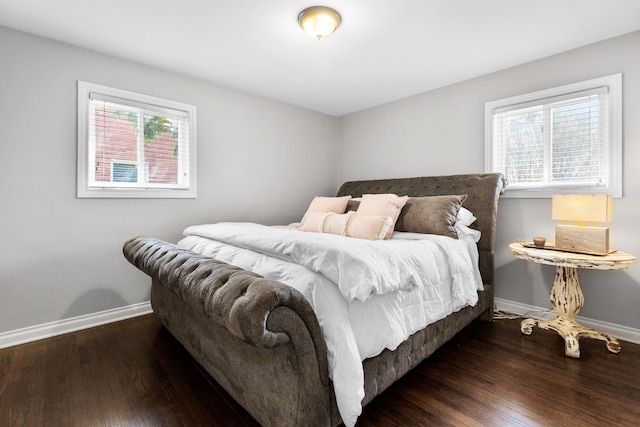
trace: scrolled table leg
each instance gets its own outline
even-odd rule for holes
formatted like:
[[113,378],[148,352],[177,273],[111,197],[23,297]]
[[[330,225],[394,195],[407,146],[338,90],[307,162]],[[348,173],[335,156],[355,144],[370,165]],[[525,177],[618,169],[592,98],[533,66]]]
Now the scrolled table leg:
[[579,344],[578,337],[571,333],[563,335],[565,343],[565,355],[569,357],[576,358],[580,358],[580,349]]
[[528,318],[521,321],[521,332],[526,335],[531,335],[534,327],[539,323],[536,319]]
[[620,344],[615,338],[609,337],[609,339],[604,341],[606,341],[606,346],[609,351],[613,353],[619,353],[621,350],[621,346]]

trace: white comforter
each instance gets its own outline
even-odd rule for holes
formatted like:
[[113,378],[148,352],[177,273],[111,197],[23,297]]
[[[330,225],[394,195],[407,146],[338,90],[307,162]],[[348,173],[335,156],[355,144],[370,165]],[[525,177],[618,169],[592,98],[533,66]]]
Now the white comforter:
[[328,234],[308,233],[291,228],[271,227],[250,223],[220,223],[188,227],[184,232],[185,238],[178,243],[179,247],[207,255],[292,286],[302,293],[314,308],[327,344],[330,376],[333,380],[337,404],[346,426],[353,426],[361,412],[361,401],[364,396],[364,376],[361,361],[378,354],[386,348],[393,350],[413,333],[463,307],[477,304],[477,290],[483,288],[478,268],[477,244],[471,239],[457,240],[442,236],[395,232],[390,241],[371,241]]

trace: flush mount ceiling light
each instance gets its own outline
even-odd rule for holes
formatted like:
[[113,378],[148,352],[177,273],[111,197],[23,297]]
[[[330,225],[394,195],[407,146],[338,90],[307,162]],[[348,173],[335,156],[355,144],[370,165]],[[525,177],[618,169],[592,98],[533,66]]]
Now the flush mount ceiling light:
[[328,7],[320,6],[314,6],[305,9],[298,15],[298,22],[305,32],[315,39],[320,40],[329,36],[337,29],[341,22],[341,15],[336,11]]

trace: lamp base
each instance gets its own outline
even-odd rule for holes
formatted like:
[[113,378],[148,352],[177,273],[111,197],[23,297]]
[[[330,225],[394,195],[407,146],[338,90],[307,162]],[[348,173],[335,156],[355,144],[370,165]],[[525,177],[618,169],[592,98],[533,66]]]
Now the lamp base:
[[556,225],[555,232],[555,246],[560,249],[565,249],[569,251],[574,252],[596,255],[606,255],[610,253],[609,242],[609,228],[600,227],[565,225]]

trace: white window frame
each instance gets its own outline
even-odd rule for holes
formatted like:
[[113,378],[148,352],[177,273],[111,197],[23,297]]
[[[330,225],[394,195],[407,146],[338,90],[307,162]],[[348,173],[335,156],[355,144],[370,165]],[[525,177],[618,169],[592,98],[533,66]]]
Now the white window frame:
[[535,184],[507,186],[503,197],[520,198],[548,198],[555,194],[581,193],[598,194],[610,194],[615,197],[622,197],[622,73],[611,75],[549,89],[489,102],[485,104],[485,172],[500,172],[498,167],[494,165],[494,144],[493,113],[498,109],[520,104],[532,103],[536,101],[554,97],[559,97],[604,86],[608,87],[609,100],[608,113],[608,127],[609,142],[608,161],[609,177],[607,185],[572,184],[546,185],[541,182],[539,186]]
[[[82,81],[78,81],[78,121],[77,198],[197,198],[196,175],[196,106],[110,87]],[[184,141],[187,145],[188,168],[186,183],[182,185],[156,185],[150,184],[134,187],[117,183],[101,183],[97,185],[91,178],[90,171],[95,162],[95,157],[92,152],[90,141],[90,101],[92,94],[107,98],[119,99],[128,103],[139,104],[146,108],[152,108],[159,111],[166,109],[184,112],[188,117],[188,134]]]

